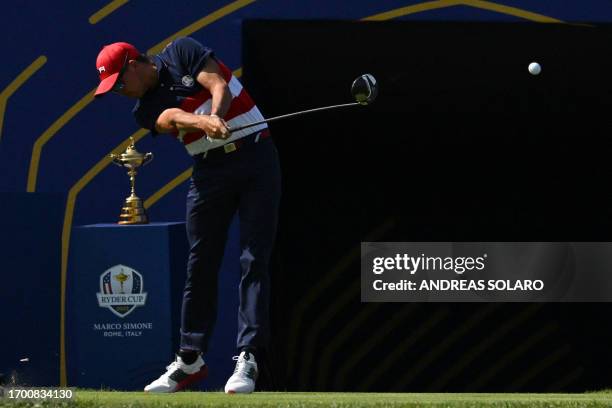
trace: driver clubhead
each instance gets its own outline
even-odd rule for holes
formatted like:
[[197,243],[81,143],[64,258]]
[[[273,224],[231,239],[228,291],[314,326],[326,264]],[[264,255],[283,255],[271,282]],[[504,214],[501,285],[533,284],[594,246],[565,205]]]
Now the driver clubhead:
[[351,92],[353,96],[358,103],[362,105],[368,105],[374,101],[378,94],[378,84],[375,78],[370,74],[364,74],[355,79],[351,87]]

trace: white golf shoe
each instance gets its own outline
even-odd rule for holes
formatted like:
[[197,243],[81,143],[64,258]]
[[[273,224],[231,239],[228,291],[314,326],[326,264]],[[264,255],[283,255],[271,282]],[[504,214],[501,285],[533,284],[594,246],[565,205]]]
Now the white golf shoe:
[[184,363],[180,356],[177,356],[175,361],[165,368],[168,370],[156,380],[151,383],[144,388],[144,392],[161,393],[170,393],[178,391],[197,381],[201,380],[207,377],[209,369],[200,355],[193,364],[188,364]]
[[240,393],[250,393],[254,391],[255,387],[255,382],[258,376],[258,367],[253,354],[244,351],[238,356],[234,356],[233,358],[237,363],[234,372],[225,385],[225,392],[229,394]]

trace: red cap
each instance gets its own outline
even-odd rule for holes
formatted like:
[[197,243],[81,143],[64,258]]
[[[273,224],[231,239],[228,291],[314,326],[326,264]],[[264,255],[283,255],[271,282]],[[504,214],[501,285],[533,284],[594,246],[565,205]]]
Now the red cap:
[[134,46],[128,43],[122,42],[117,42],[112,44],[104,46],[98,55],[96,65],[101,81],[96,91],[94,96],[100,96],[108,92],[112,89],[116,82],[120,72],[127,60],[136,59],[140,54]]

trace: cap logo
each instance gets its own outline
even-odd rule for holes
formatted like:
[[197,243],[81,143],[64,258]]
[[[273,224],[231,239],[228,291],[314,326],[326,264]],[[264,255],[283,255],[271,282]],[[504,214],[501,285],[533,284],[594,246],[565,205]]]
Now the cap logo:
[[194,82],[194,79],[190,75],[186,75],[182,77],[182,84],[185,86],[189,87],[193,86]]
[[106,72],[105,66],[102,66],[98,68],[99,73],[101,74],[102,72]]

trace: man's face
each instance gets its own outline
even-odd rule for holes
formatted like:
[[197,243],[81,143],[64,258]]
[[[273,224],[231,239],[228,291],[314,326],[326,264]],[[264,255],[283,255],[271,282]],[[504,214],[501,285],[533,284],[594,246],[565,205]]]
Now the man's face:
[[124,68],[121,72],[113,90],[115,93],[132,98],[141,98],[147,90],[144,81],[144,76],[143,64],[135,60],[129,60]]

